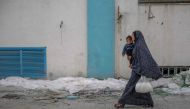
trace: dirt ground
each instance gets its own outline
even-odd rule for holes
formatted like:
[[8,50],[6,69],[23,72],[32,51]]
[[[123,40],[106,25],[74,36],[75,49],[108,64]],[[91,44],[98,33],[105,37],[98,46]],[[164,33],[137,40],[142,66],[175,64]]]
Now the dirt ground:
[[[117,102],[117,100],[121,94],[123,92],[121,91],[111,91],[108,89],[96,92],[92,91],[82,91],[74,94],[76,98],[71,98],[67,97],[70,95],[67,91],[56,92],[48,90],[30,90],[22,88],[14,87],[10,87],[0,86],[0,109],[115,109],[113,105],[113,104]],[[190,96],[180,95],[172,95],[164,92],[159,89],[156,89],[152,94],[152,95],[155,107],[151,109],[189,109],[190,103]],[[145,107],[135,106],[126,105],[125,109],[146,109]]]

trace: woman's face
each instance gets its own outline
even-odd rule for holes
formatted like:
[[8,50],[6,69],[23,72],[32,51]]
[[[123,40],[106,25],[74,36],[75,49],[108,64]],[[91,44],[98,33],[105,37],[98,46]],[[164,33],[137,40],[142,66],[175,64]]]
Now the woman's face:
[[133,32],[132,35],[131,34],[133,42],[135,41],[135,37]]

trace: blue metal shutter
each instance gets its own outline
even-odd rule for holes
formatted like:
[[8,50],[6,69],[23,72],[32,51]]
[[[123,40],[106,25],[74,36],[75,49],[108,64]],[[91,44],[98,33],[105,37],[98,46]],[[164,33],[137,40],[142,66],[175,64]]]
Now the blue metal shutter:
[[20,52],[17,50],[10,50],[2,49],[4,50],[0,50],[0,77],[15,76],[21,75],[20,74]]
[[46,48],[36,47],[34,48],[0,48],[0,78],[2,78],[10,76],[17,76],[35,78],[42,78],[46,77]]

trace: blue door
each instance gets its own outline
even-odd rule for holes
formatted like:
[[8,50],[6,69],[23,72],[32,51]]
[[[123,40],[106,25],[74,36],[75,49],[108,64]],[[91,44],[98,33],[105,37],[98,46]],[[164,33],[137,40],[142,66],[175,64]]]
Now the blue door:
[[87,12],[88,24],[88,68],[87,66],[88,77],[93,77],[97,78],[102,79],[110,77],[114,77],[115,61],[115,0],[88,0],[87,6],[88,14]]

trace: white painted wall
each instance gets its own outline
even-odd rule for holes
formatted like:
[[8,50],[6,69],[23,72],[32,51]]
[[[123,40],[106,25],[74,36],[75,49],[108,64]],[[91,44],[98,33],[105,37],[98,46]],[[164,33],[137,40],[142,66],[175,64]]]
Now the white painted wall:
[[[53,77],[66,76],[86,76],[87,58],[87,17],[86,19],[87,13],[86,5],[87,0],[0,0],[0,47],[47,47],[47,66],[48,74]],[[189,57],[190,58],[189,52],[190,40],[190,5],[151,5],[151,10],[155,18],[151,19],[148,19],[148,15],[149,5],[138,5],[138,0],[116,0],[116,18],[119,5],[120,11],[123,16],[121,20],[121,24],[116,24],[116,76],[121,76],[127,78],[130,76],[130,70],[128,67],[127,59],[122,57],[121,54],[122,49],[125,43],[125,37],[133,31],[137,29],[141,30],[144,34],[147,43],[155,59],[159,65],[190,65]],[[62,38],[61,42],[61,29],[58,27],[63,19]]]
[[[128,66],[127,59],[122,57],[121,54],[122,49],[125,43],[125,38],[127,35],[132,33],[132,31],[137,30],[141,30],[144,35],[146,41],[153,56],[159,65],[164,66],[181,66],[190,65],[190,47],[189,49],[190,43],[190,5],[186,4],[181,5],[179,4],[171,5],[163,4],[151,5],[151,10],[155,18],[149,19],[148,20],[149,5],[140,5],[138,4],[138,0],[116,0],[116,6],[117,8],[119,6],[120,7],[120,11],[123,16],[121,20],[121,24],[117,24],[116,45],[117,52],[116,55],[117,55],[116,60],[116,72],[117,76],[121,76],[127,78],[129,77],[131,71],[130,70],[130,69],[126,67]],[[116,7],[116,9],[116,13],[118,11]],[[122,39],[122,41],[119,40]]]
[[[86,76],[87,56],[87,41],[86,12],[86,0],[0,0],[0,47],[47,47],[47,70],[49,75],[53,77],[64,76]],[[62,42],[61,39],[61,30],[59,27],[62,20],[63,20],[62,37]]]

